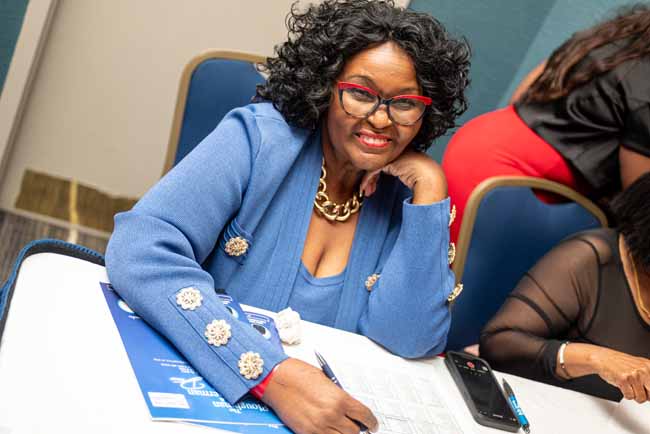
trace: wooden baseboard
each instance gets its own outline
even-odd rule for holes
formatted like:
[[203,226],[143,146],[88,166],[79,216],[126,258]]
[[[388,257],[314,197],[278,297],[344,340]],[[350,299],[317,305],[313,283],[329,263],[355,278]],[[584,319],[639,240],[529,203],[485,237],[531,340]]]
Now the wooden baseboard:
[[19,194],[15,204],[16,209],[52,218],[69,224],[75,227],[85,227],[97,230],[104,233],[111,233],[113,229],[113,218],[116,213],[131,209],[135,203],[136,199],[109,195],[94,188],[77,182],[71,179],[66,179],[27,169],[24,174]]

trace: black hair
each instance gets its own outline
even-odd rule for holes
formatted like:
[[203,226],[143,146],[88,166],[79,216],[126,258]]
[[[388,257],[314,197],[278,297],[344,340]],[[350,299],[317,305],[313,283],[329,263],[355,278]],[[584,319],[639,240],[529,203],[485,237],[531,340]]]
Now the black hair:
[[442,24],[428,14],[396,7],[392,0],[327,0],[317,5],[311,5],[302,13],[295,2],[287,17],[288,41],[275,47],[276,57],[269,58],[259,69],[268,74],[268,80],[257,88],[256,100],[269,100],[290,124],[303,128],[315,129],[329,105],[333,86],[348,59],[367,48],[390,41],[402,48],[412,59],[423,95],[432,98],[433,102],[425,112],[420,130],[411,144],[416,150],[425,151],[433,140],[455,126],[455,119],[467,109],[464,91],[469,82],[468,76],[470,49],[465,39],[455,39],[449,36]]
[[614,216],[614,220],[617,230],[623,235],[629,251],[636,262],[641,265],[645,272],[650,272],[650,172],[640,177],[614,199],[611,204],[611,210]]

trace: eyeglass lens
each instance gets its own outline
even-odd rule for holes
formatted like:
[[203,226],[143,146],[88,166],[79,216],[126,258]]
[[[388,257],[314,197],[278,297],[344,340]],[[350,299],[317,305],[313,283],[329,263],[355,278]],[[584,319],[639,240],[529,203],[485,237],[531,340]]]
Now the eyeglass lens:
[[[370,115],[378,106],[380,101],[380,97],[362,89],[356,88],[347,88],[341,90],[341,102],[344,110],[349,114],[356,117],[365,117]],[[404,98],[390,99],[387,104],[387,108],[389,116],[394,122],[404,125],[408,125],[416,123],[422,116],[426,107],[424,103],[416,99],[406,97]]]

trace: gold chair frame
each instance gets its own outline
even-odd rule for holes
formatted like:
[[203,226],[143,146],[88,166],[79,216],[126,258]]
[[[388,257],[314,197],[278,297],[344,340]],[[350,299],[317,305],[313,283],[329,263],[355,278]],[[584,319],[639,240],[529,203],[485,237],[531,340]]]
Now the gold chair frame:
[[177,96],[172,125],[162,176],[164,175],[173,167],[181,131],[181,127],[186,105],[190,82],[195,69],[199,65],[206,60],[215,59],[219,59],[236,60],[248,62],[254,65],[261,64],[266,62],[266,57],[260,55],[235,51],[219,50],[211,50],[192,58],[185,66],[182,73]]
[[482,181],[472,192],[468,200],[461,223],[461,227],[456,248],[457,254],[452,268],[456,276],[457,284],[462,281],[468,248],[470,246],[472,234],[478,210],[481,203],[486,194],[498,187],[528,187],[532,189],[550,192],[564,197],[582,206],[594,215],[603,227],[608,227],[607,216],[595,203],[571,188],[559,183],[545,179],[520,176],[497,176]]

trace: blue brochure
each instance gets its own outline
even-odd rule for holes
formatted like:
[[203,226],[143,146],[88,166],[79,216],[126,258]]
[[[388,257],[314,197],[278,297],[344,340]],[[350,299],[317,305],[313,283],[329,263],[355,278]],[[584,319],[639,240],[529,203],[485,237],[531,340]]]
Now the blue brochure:
[[273,344],[282,349],[282,346],[277,328],[276,328],[274,320],[270,317],[260,313],[250,312],[245,312],[249,323],[254,328]]
[[245,312],[237,302],[231,297],[225,294],[218,294],[218,296],[227,309],[234,318],[245,323],[249,324],[274,345],[281,349],[282,349],[281,341],[274,320],[270,317],[261,313],[249,312]]
[[[155,331],[131,310],[107,283],[100,283],[101,287],[118,330],[153,420],[176,420],[195,423],[240,433],[252,434],[275,433],[292,433],[267,406],[252,397],[244,399],[232,406],[204,381],[169,341]],[[228,308],[232,315],[254,327],[270,341],[281,345],[278,334],[272,319],[265,315],[243,311],[239,305],[227,295],[219,295]]]
[[245,313],[241,307],[231,296],[224,294],[216,294],[220,299],[233,318],[246,323],[250,324]]

